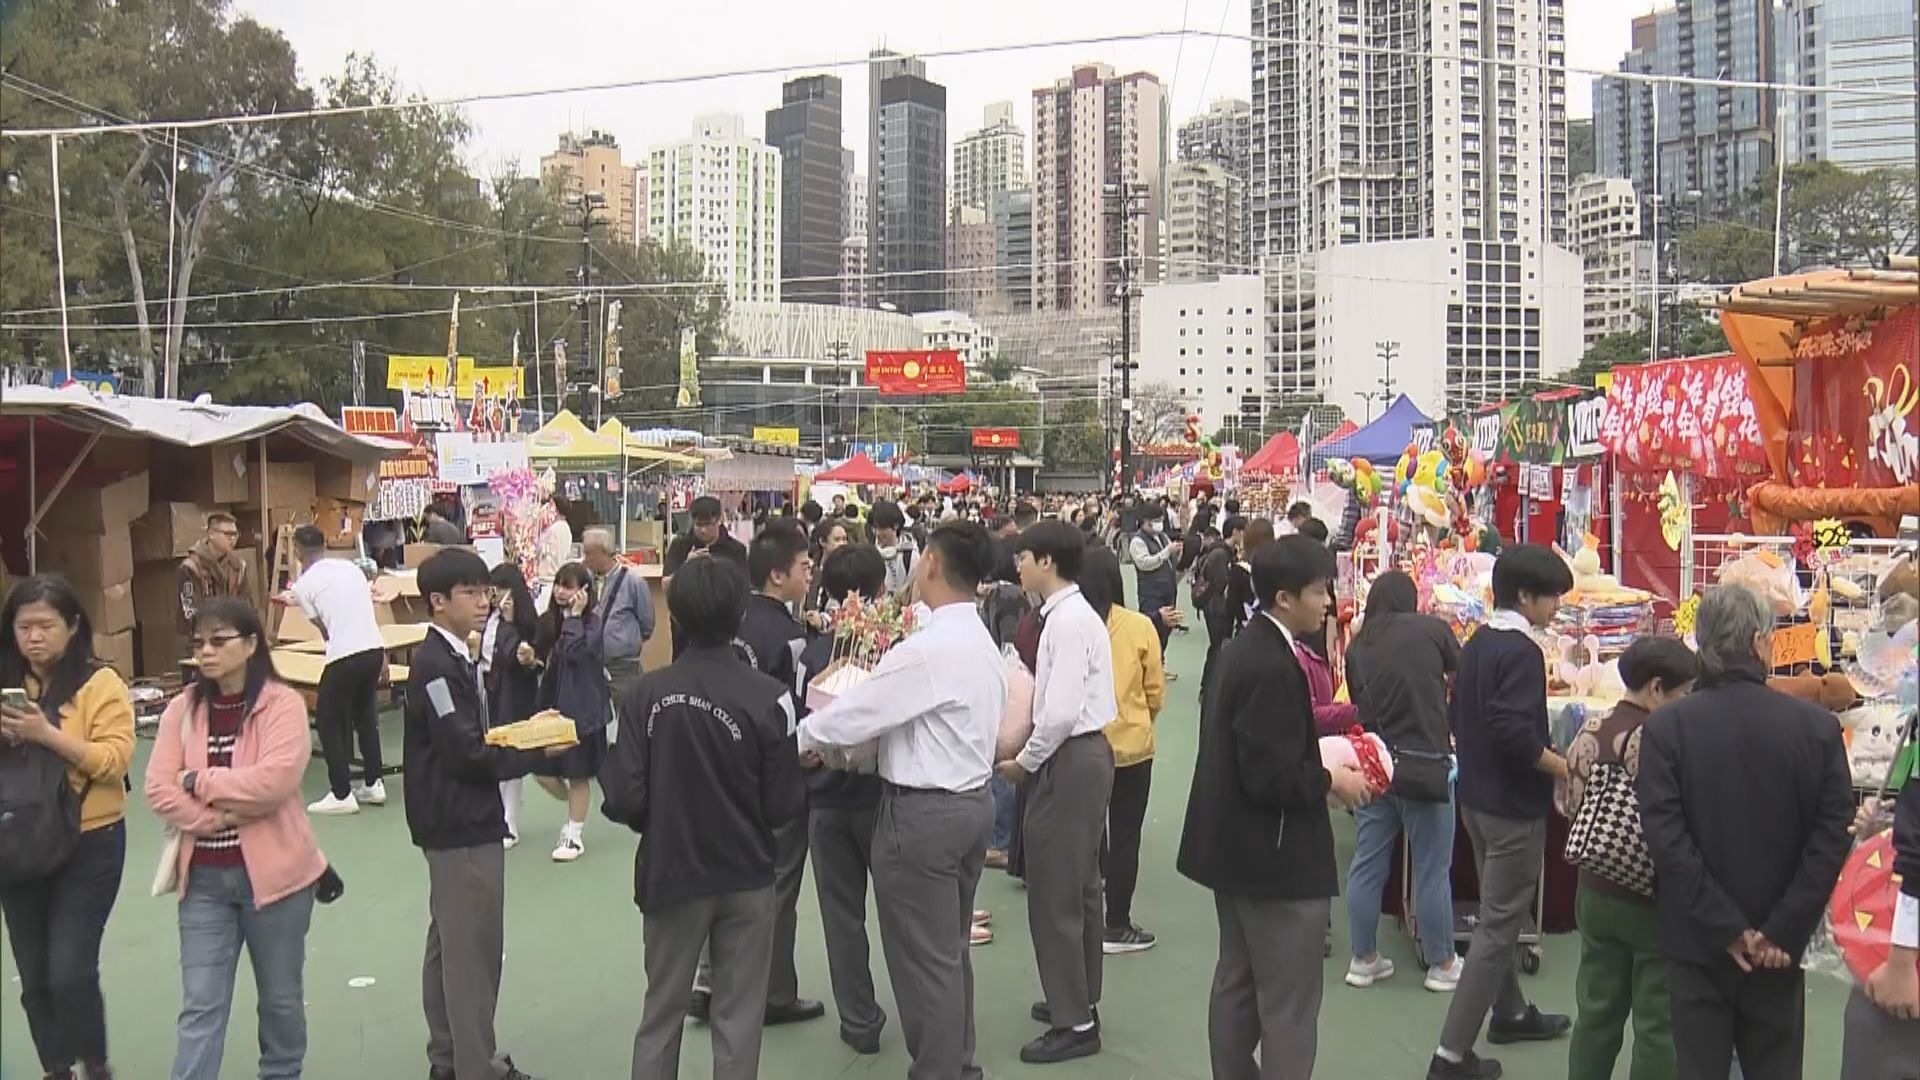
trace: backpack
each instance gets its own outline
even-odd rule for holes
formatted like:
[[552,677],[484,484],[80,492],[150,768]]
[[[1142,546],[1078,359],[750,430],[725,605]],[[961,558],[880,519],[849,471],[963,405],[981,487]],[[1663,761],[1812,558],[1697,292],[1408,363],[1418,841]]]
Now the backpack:
[[1217,573],[1224,559],[1223,549],[1217,547],[1207,551],[1194,561],[1189,579],[1189,586],[1193,603],[1204,614],[1213,614],[1214,602],[1224,590],[1224,576]]
[[38,745],[0,748],[0,886],[12,886],[47,877],[64,865],[77,845],[80,835],[80,810],[84,793],[75,793],[67,779],[67,764],[56,754]]

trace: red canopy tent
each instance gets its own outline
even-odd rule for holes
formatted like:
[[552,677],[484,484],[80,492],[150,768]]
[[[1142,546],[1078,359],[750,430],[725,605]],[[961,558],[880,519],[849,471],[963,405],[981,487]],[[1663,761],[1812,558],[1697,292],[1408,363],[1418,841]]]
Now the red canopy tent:
[[896,485],[900,482],[897,477],[874,464],[865,454],[855,454],[852,458],[838,466],[820,473],[815,477],[815,481],[832,482],[859,485]]
[[968,492],[972,487],[972,480],[967,476],[963,474],[954,477],[950,481],[937,486],[941,492],[947,494],[956,494]]
[[1274,436],[1251,457],[1241,465],[1241,475],[1260,475],[1297,473],[1300,453],[1298,438],[1291,432],[1283,431]]
[[1313,444],[1313,449],[1318,449],[1336,441],[1344,439],[1360,430],[1358,425],[1349,419],[1343,419],[1339,426],[1326,436]]

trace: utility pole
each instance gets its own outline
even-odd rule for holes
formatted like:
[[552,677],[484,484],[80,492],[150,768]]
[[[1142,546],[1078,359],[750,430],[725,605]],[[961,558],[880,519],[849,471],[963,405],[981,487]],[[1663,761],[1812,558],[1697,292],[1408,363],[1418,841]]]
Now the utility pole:
[[[850,342],[843,340],[836,340],[828,343],[829,357],[833,364],[831,377],[836,406],[840,404],[841,370],[843,364],[851,359]],[[820,427],[821,459],[824,466],[828,456],[829,436],[826,401],[828,392],[823,385],[820,402]],[[836,407],[836,420],[841,409]]]
[[1379,395],[1384,410],[1393,400],[1394,383],[1391,372],[1393,360],[1397,358],[1402,343],[1395,341],[1376,341],[1377,355],[1383,366],[1383,373],[1377,382],[1380,387]]
[[1120,184],[1106,184],[1103,189],[1106,217],[1118,219],[1121,323],[1120,332],[1120,355],[1115,364],[1121,375],[1121,423],[1119,437],[1120,463],[1120,490],[1123,494],[1131,488],[1133,478],[1131,423],[1133,404],[1131,396],[1131,371],[1138,367],[1131,357],[1131,303],[1133,291],[1132,258],[1132,221],[1145,215],[1149,189],[1144,182],[1133,181]]
[[568,193],[563,202],[567,209],[577,211],[581,238],[579,274],[580,290],[576,298],[580,337],[579,349],[574,352],[575,361],[587,374],[587,378],[570,377],[566,385],[560,388],[561,406],[565,407],[569,388],[580,393],[576,415],[585,416],[587,412],[587,393],[599,393],[598,381],[592,377],[596,357],[592,350],[592,316],[590,304],[592,242],[591,231],[596,224],[604,224],[604,220],[595,218],[595,211],[606,208],[605,196],[597,190],[581,194]]

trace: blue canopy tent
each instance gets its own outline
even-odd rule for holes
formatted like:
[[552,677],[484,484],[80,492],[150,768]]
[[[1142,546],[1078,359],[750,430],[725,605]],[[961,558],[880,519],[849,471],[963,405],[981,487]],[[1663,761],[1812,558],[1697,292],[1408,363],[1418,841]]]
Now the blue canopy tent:
[[1404,394],[1396,399],[1381,416],[1349,435],[1313,448],[1310,455],[1310,469],[1318,472],[1329,458],[1365,459],[1377,465],[1392,465],[1399,460],[1412,438],[1413,428],[1433,422]]

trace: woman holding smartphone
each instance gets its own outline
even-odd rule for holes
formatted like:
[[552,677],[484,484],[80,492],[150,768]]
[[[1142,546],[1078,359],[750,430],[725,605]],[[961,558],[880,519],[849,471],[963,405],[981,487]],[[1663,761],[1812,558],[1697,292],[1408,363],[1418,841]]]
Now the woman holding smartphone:
[[0,707],[0,755],[24,755],[10,764],[28,765],[25,756],[50,755],[78,799],[80,833],[70,852],[50,871],[22,877],[7,872],[0,896],[29,1032],[45,1075],[72,1080],[78,1066],[90,1080],[110,1079],[105,1012],[99,977],[100,943],[119,888],[125,859],[125,780],[134,745],[134,718],[127,687],[118,674],[92,656],[92,628],[74,590],[61,577],[41,575],[17,584],[0,613],[0,686],[14,691]]

